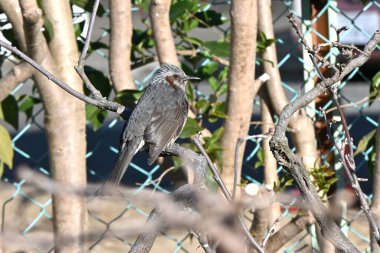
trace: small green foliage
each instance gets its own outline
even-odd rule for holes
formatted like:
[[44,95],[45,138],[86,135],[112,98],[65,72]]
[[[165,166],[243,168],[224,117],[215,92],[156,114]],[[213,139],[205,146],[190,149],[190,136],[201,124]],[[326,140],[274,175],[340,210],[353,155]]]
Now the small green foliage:
[[380,71],[375,74],[376,75],[372,78],[372,82],[370,88],[369,98],[370,100],[369,105],[371,106],[375,99],[380,96]]
[[279,178],[279,182],[277,184],[275,181],[274,186],[274,191],[277,192],[281,192],[285,191],[286,188],[290,186],[293,186],[295,181],[294,182],[294,178],[291,177],[289,173],[285,172],[283,176]]
[[[198,1],[188,0],[178,0],[171,6],[169,15],[171,22],[177,21],[177,20],[182,18],[186,18],[185,15],[190,12],[195,8],[198,3]],[[182,21],[186,20],[187,19],[183,19]]]
[[228,58],[230,53],[230,43],[229,43],[225,41],[208,41],[203,43],[203,46],[207,49],[209,54],[215,56]]
[[116,94],[115,101],[129,108],[134,108],[137,102],[143,94],[144,91],[134,90],[124,90],[120,91]]
[[96,88],[99,90],[103,97],[108,97],[111,91],[111,87],[110,82],[107,76],[106,76],[100,71],[88,66],[85,66],[84,69],[87,76],[91,82],[94,86]]
[[[70,0],[70,3],[79,7],[83,9],[88,12],[91,12],[94,4],[95,2],[95,0]],[[97,12],[97,16],[103,16],[103,15],[105,12],[105,10],[102,4],[100,2],[99,5]]]
[[10,135],[6,129],[6,128],[1,125],[0,126],[0,177],[2,177],[4,164],[8,166],[11,170],[13,166],[13,159],[14,153],[12,145],[12,143]]
[[22,95],[18,98],[19,110],[20,112],[24,112],[26,114],[27,120],[32,116],[34,105],[41,103],[41,100],[32,96],[28,95]]
[[275,40],[273,39],[268,39],[264,33],[260,31],[259,36],[257,43],[257,45],[256,50],[260,52],[265,52],[267,47],[271,45],[271,44],[275,42]]
[[337,177],[335,175],[335,171],[331,169],[326,165],[323,165],[320,167],[315,166],[310,172],[310,176],[311,175],[313,180],[313,184],[317,186],[321,199],[326,199],[328,193],[331,187],[337,181]]
[[220,165],[221,165],[222,157],[222,149],[220,143],[220,139],[223,133],[224,129],[222,126],[215,131],[214,132],[211,137],[204,137],[205,142],[204,147],[207,153],[208,153],[212,160],[216,162]]
[[194,16],[200,20],[199,27],[202,28],[208,28],[213,26],[217,26],[221,25],[225,23],[227,19],[220,13],[217,12],[213,10],[209,10],[205,11],[197,12]]
[[183,130],[180,136],[180,138],[188,138],[194,135],[198,132],[202,130],[202,126],[201,128],[199,124],[195,119],[189,118],[188,118],[185,125]]
[[18,104],[14,96],[10,95],[9,95],[2,101],[0,105],[0,109],[2,112],[2,118],[8,123],[16,130],[18,129],[19,120],[18,117],[19,113],[19,109]]
[[102,125],[108,114],[108,111],[99,109],[98,107],[88,104],[86,104],[86,117],[87,123],[91,124],[92,127],[94,131],[98,130]]
[[363,137],[362,138],[359,142],[356,149],[354,153],[354,157],[355,156],[363,152],[368,148],[375,145],[376,141],[376,129],[374,129]]
[[43,33],[48,43],[53,39],[54,35],[54,29],[52,24],[46,17],[44,20],[44,31]]
[[256,155],[258,160],[256,162],[254,166],[255,170],[256,169],[264,165],[264,152],[261,146],[257,153],[257,155]]

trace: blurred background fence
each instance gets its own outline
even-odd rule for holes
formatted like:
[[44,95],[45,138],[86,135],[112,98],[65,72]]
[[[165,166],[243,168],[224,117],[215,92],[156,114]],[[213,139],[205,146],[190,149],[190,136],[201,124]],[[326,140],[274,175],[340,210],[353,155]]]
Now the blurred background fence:
[[[351,0],[323,1],[319,8],[310,11],[310,1],[279,1],[272,1],[273,9],[273,19],[282,83],[291,101],[312,87],[317,74],[286,19],[289,10],[293,12],[302,24],[306,37],[310,43],[326,42],[337,39],[329,28],[330,24],[340,27],[345,25],[350,29],[340,38],[346,43],[363,46],[380,24],[380,1],[355,1]],[[2,231],[12,230],[16,239],[25,242],[13,247],[11,252],[51,252],[54,248],[52,232],[52,201],[48,193],[35,190],[28,184],[28,180],[16,177],[17,169],[21,166],[27,166],[38,172],[49,176],[48,152],[43,120],[43,106],[35,106],[29,117],[21,115],[17,131],[7,125],[10,132],[15,153],[13,170],[5,170],[2,180],[1,192],[2,210]],[[352,136],[356,145],[362,137],[377,127],[380,107],[377,101],[370,106],[368,99],[370,91],[371,79],[379,69],[380,61],[378,46],[371,61],[351,74],[341,83],[339,95],[342,103],[350,106],[345,108]],[[150,211],[150,207],[125,200],[125,204],[108,202],[106,210],[100,210],[96,203],[88,202],[89,210],[88,222],[91,228],[97,228],[100,232],[89,246],[95,252],[115,252],[119,250],[128,250],[135,238],[124,237],[122,233],[112,232],[112,228],[121,224],[125,226],[133,219],[145,220]],[[112,169],[117,157],[119,137],[124,123],[113,115],[108,115],[102,126],[95,131],[91,126],[87,126],[87,165],[89,182],[101,182]],[[187,179],[182,171],[172,171],[161,180],[157,180],[163,172],[160,165],[147,166],[143,155],[139,155],[130,166],[123,183],[131,187],[135,187],[134,193],[136,197],[144,189],[152,189],[166,193],[170,192]],[[341,223],[342,229],[362,252],[369,252],[369,229],[358,207],[354,206],[346,211]],[[197,245],[188,232],[175,232],[160,237],[151,252],[194,252]],[[263,179],[261,166],[255,166],[260,159],[261,139],[248,140],[244,158],[243,178],[248,183],[261,184]],[[371,200],[372,180],[370,172],[372,162],[373,146],[367,145],[356,157],[358,176],[369,180],[362,185],[369,201]],[[302,233],[283,248],[283,252],[311,252],[311,248],[318,250],[314,238],[314,229],[310,228]],[[193,36],[201,40],[217,40],[229,34],[229,22],[216,27],[196,30]],[[106,14],[96,20],[94,40],[108,44],[108,2],[102,1]],[[103,72],[108,74],[108,48],[100,48],[88,58],[87,64]],[[139,87],[143,88],[144,80],[159,64],[155,62],[137,68],[132,72]],[[16,97],[28,94],[38,99],[38,95],[29,81],[18,86],[11,94]],[[216,1],[206,1],[208,8],[221,12],[228,20],[229,1]],[[147,16],[137,4],[133,9],[133,22],[136,27],[143,26],[142,19]],[[259,112],[260,102],[256,100],[250,134],[259,133],[260,129],[255,122],[260,121]],[[10,69],[15,61],[11,55],[3,51],[1,60],[3,73]],[[338,187],[345,190],[346,184],[345,179],[340,167],[323,160],[322,164],[335,169],[340,177]],[[321,114],[314,104],[308,107],[307,112],[318,123],[321,119]],[[203,96],[207,96],[211,93],[207,83],[201,83],[198,92]],[[282,210],[289,219],[294,215],[295,206],[283,206]],[[74,20],[87,18],[87,14],[78,10]],[[327,100],[321,105],[326,109],[331,106],[331,101]],[[331,149],[323,153],[323,159],[335,150]],[[342,138],[341,129],[337,128],[336,138]],[[6,16],[0,16],[0,22],[6,24]],[[326,57],[332,57],[339,53],[333,51]],[[278,174],[283,175],[282,169],[278,168]],[[290,192],[296,194],[296,190],[290,188]],[[109,230],[108,236],[102,233]]]

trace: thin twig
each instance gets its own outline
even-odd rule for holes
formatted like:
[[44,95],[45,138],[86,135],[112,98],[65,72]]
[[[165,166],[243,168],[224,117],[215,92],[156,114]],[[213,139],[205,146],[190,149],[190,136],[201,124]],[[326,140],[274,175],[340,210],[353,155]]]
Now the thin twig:
[[232,199],[235,199],[237,187],[237,182],[238,166],[239,150],[242,143],[248,140],[268,138],[270,136],[267,134],[260,134],[256,135],[252,135],[245,138],[238,138],[237,143],[236,141],[234,160],[234,175],[233,184]]
[[95,20],[96,15],[100,0],[95,0],[92,11],[90,21],[90,23],[87,31],[86,38],[83,49],[82,50],[78,63],[78,67],[82,67],[83,68],[85,60],[89,46]]
[[356,174],[356,166],[355,162],[353,158],[353,143],[349,133],[349,130],[345,119],[345,115],[340,105],[337,95],[337,89],[332,89],[333,97],[337,107],[340,115],[343,128],[344,129],[345,137],[342,143],[342,147],[338,146],[333,137],[331,130],[331,126],[327,118],[326,112],[323,109],[322,111],[327,128],[327,134],[329,138],[332,142],[336,148],[341,158],[342,164],[347,174],[350,181],[351,185],[361,204],[361,208],[365,214],[371,226],[373,235],[379,245],[380,245],[380,230],[378,225],[376,221],[375,215],[370,208],[368,203],[362,190],[360,185],[359,180]]
[[87,55],[88,50],[92,35],[93,28],[96,16],[97,11],[99,4],[99,0],[96,0],[93,6],[93,10],[92,11],[89,25],[86,36],[85,42],[80,57],[78,61],[78,65],[74,67],[76,71],[80,77],[83,81],[86,87],[90,92],[91,96],[96,99],[102,101],[106,100],[106,98],[103,98],[99,90],[97,90],[88,78],[84,70],[85,59]]
[[279,224],[285,215],[287,213],[283,212],[275,221],[270,228],[267,234],[262,243],[262,248],[266,249],[265,248],[265,246],[267,242],[271,235],[273,235],[275,231],[275,229]]
[[[215,180],[221,189],[225,197],[229,202],[232,201],[232,197],[222,179],[221,178],[217,169],[208,155],[197,136],[195,136],[191,138],[191,139],[195,145],[206,159],[209,166],[213,174]],[[245,223],[241,215],[239,215],[239,221],[241,224],[243,231],[251,245],[260,253],[264,253],[264,251],[257,242],[256,242]]]
[[64,82],[56,77],[43,67],[28,56],[16,48],[12,46],[1,40],[0,41],[0,45],[13,53],[27,62],[31,65],[37,70],[44,75],[50,80],[56,84],[64,90],[70,94],[83,101],[89,104],[99,107],[99,108],[109,110],[117,113],[121,116],[126,108],[123,106],[115,102],[104,100],[100,100],[88,97],[77,91],[72,88]]

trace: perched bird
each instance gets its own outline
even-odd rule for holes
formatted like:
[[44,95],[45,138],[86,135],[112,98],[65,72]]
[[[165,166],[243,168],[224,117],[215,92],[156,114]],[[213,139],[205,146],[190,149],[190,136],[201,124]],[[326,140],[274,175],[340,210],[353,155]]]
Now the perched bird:
[[199,80],[199,78],[187,76],[181,69],[173,65],[167,64],[163,64],[153,75],[146,90],[138,102],[130,117],[122,135],[122,141],[116,165],[111,175],[101,190],[102,193],[112,193],[117,187],[134,155],[141,149],[146,149],[149,151],[148,164],[153,164],[160,154],[168,145],[173,144],[180,134],[186,122],[188,114],[189,106],[185,90],[187,81],[192,80]]

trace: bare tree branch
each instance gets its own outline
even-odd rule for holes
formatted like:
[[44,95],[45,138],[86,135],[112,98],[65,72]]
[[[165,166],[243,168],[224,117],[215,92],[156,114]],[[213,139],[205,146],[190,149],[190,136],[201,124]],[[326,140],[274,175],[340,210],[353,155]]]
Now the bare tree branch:
[[266,253],[275,253],[279,251],[284,245],[293,239],[297,235],[301,232],[305,230],[307,227],[315,222],[315,220],[309,212],[304,214],[299,214],[295,217],[279,230],[272,236],[270,236],[266,244],[265,249]]
[[0,79],[0,102],[4,100],[17,86],[19,84],[26,81],[27,80],[31,77],[33,72],[33,68],[28,63],[24,62],[21,63],[15,66],[4,76]]
[[[209,166],[213,174],[215,180],[221,189],[225,197],[229,202],[232,201],[232,197],[226,186],[223,181],[219,174],[218,170],[213,163],[205,150],[197,137],[192,137],[192,140],[201,153],[206,159]],[[259,252],[264,252],[263,250],[255,240],[252,236],[249,230],[244,222],[243,218],[239,215],[239,220],[242,227],[242,229],[245,235],[252,246]]]
[[0,9],[6,14],[8,19],[12,25],[12,28],[15,34],[15,36],[21,50],[25,52],[27,48],[25,38],[23,26],[23,20],[21,14],[19,2],[16,0],[1,0],[0,3]]
[[[292,140],[297,150],[299,156],[303,157],[303,161],[306,165],[307,168],[313,168],[317,155],[317,148],[315,142],[315,132],[312,120],[304,113],[296,113],[290,118],[289,127],[294,130],[291,135]],[[266,93],[268,97],[268,104],[276,115],[280,115],[283,109],[289,102],[282,85],[277,56],[276,47],[275,43],[268,46],[262,56],[265,60],[263,63],[264,71],[271,77],[266,86]],[[267,38],[275,39],[272,19],[272,9],[271,7],[272,1],[268,0],[258,1],[258,11],[264,18],[259,18],[258,23],[258,29],[265,34]]]
[[[335,245],[338,251],[345,252],[359,252],[357,248],[350,242],[335,223],[333,219],[329,216],[328,211],[321,201],[315,188],[311,181],[309,176],[306,171],[302,160],[296,156],[294,154],[289,147],[287,139],[285,135],[287,125],[291,116],[298,110],[304,107],[325,91],[336,83],[340,81],[355,68],[360,66],[368,60],[370,55],[380,41],[380,31],[377,31],[368,42],[364,49],[365,54],[361,54],[350,60],[344,68],[339,72],[332,64],[328,65],[335,70],[333,76],[319,83],[312,89],[308,92],[287,105],[283,110],[273,136],[270,142],[271,149],[276,159],[292,176],[295,180],[302,196],[321,228],[322,235]],[[289,20],[299,35],[302,41],[303,36],[295,23],[294,16],[289,15]]]

